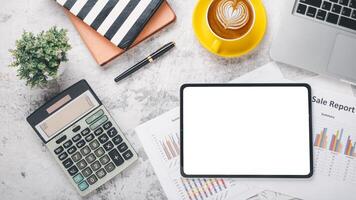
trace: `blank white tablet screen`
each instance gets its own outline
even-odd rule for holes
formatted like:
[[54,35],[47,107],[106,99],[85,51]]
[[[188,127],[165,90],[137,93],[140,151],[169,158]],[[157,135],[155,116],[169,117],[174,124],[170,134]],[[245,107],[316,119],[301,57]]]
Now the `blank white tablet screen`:
[[208,86],[183,86],[183,156],[183,172],[188,175],[265,175],[308,176],[311,171],[309,120],[309,101],[308,88],[302,85],[294,86]]

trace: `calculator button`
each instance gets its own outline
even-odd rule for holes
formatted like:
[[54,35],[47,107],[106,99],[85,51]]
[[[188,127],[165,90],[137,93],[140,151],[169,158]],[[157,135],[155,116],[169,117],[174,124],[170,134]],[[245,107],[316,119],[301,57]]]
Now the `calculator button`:
[[107,135],[105,134],[102,135],[98,137],[99,141],[101,144],[106,143],[109,139]]
[[78,125],[79,126],[77,126],[71,130],[74,132],[77,132],[78,131],[82,128]]
[[119,135],[118,135],[112,139],[113,143],[116,145],[120,144],[123,140],[121,136]]
[[70,140],[67,140],[69,141],[67,141],[62,145],[66,148],[68,148],[74,143]]
[[87,165],[87,163],[84,159],[80,161],[77,163],[77,165],[80,170],[84,169]]
[[61,143],[67,139],[66,135],[63,135],[62,137],[56,140],[56,143],[59,144]]
[[80,134],[76,134],[78,135],[73,136],[72,140],[74,141],[72,142],[76,142],[80,140],[81,139],[81,135]]
[[105,116],[103,116],[92,124],[90,125],[90,129],[93,130],[100,126],[100,125],[104,123],[108,120],[107,116],[103,115]]
[[82,171],[82,172],[85,178],[86,177],[87,177],[91,175],[92,173],[92,169],[91,171],[90,167],[87,167],[87,168]]
[[68,169],[69,174],[72,176],[74,175],[79,171],[77,167],[76,166],[72,166],[72,167]]
[[97,118],[101,117],[104,113],[102,109],[99,110],[95,113],[86,119],[86,123],[89,124],[90,124],[96,120]]
[[79,149],[80,148],[84,146],[85,145],[85,141],[83,140],[79,141],[76,145]]
[[116,166],[119,166],[124,163],[124,160],[116,149],[114,149],[108,153],[111,159],[112,159]]
[[107,133],[111,138],[117,135],[118,132],[117,131],[114,127],[112,128],[111,129],[107,131]]
[[92,163],[96,158],[93,153],[92,153],[88,155],[85,159],[88,163]]
[[58,156],[59,160],[65,160],[63,159],[67,158],[68,154],[65,152],[63,153]]
[[101,157],[105,152],[103,148],[101,147],[94,152],[96,156],[97,157]]
[[110,160],[110,158],[106,155],[102,157],[99,159],[99,160],[102,165],[103,165],[107,164]]
[[72,146],[72,147],[67,150],[67,152],[70,154],[74,154],[72,153],[76,152],[76,150],[77,150],[75,146]]
[[110,141],[106,143],[103,145],[103,146],[106,151],[107,151],[111,150],[114,146],[112,142]]
[[82,175],[82,174],[79,173],[73,177],[74,182],[77,184],[81,182],[84,178]]
[[64,149],[64,148],[60,146],[61,147],[59,147],[54,150],[55,154],[57,154],[61,153]]
[[118,148],[118,149],[121,153],[127,150],[128,149],[128,145],[127,147],[126,143],[123,143],[119,145]]
[[100,161],[96,161],[92,164],[91,165],[92,170],[97,171],[99,168],[100,170],[101,164],[98,162]]
[[96,182],[97,182],[98,179],[97,178],[94,174],[88,178],[87,179],[88,183],[91,185],[92,185]]
[[106,173],[104,169],[101,169],[97,171],[96,174],[98,178],[103,178],[106,174]]
[[81,182],[78,186],[78,188],[82,191],[86,190],[89,186],[87,182],[85,181]]
[[90,129],[89,128],[85,128],[82,132],[81,130],[82,137],[83,136],[87,135],[90,131]]
[[129,150],[127,151],[122,154],[125,160],[127,160],[133,157],[133,153]]
[[85,139],[88,143],[89,142],[93,140],[94,139],[94,135],[92,134],[91,134],[87,136],[86,135]]
[[112,162],[108,164],[104,167],[107,172],[109,173],[115,169],[115,166]]
[[97,137],[98,136],[102,133],[103,133],[103,129],[101,127],[97,129],[94,131],[94,133]]
[[73,161],[69,158],[64,161],[62,162],[64,163],[62,163],[65,168],[68,168],[73,165]]
[[93,140],[95,141],[92,141],[89,145],[92,150],[94,150],[100,146],[100,145],[97,140]]
[[82,157],[80,153],[78,152],[77,152],[71,157],[74,162],[75,162],[79,161]]
[[113,124],[109,121],[107,122],[103,125],[103,127],[105,130],[109,129],[112,125]]
[[80,150],[81,154],[84,156],[88,155],[91,151],[89,147],[87,146],[86,146]]

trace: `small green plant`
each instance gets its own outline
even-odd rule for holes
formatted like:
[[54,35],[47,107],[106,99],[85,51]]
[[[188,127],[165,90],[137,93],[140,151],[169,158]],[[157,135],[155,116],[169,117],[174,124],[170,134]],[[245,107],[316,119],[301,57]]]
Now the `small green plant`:
[[17,40],[15,49],[9,50],[13,58],[12,63],[8,66],[17,68],[17,72],[20,79],[26,80],[26,84],[32,87],[39,86],[43,86],[47,84],[48,80],[56,78],[58,69],[60,64],[67,61],[67,51],[71,49],[69,42],[68,44],[67,30],[58,28],[54,26],[47,31],[43,31],[36,35],[31,32],[24,31],[20,39]]

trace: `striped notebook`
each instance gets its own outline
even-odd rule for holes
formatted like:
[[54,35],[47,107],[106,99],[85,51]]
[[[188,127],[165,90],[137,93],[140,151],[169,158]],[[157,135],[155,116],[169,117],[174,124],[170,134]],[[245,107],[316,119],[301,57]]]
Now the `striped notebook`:
[[100,34],[104,36],[119,48],[126,49],[131,45],[142,30],[145,25],[164,0],[56,0],[58,3],[89,25]]

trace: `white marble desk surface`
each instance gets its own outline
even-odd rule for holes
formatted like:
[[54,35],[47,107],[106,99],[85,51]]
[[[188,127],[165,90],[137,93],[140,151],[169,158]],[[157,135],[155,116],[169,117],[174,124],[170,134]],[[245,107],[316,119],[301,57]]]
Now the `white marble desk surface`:
[[[271,60],[268,53],[272,39],[279,21],[279,7],[282,1],[278,0],[264,0],[268,15],[269,24],[267,33],[263,42],[253,53],[238,59],[227,59],[219,58],[209,53],[199,45],[194,36],[191,26],[191,16],[196,1],[188,1],[168,0],[177,15],[177,21],[172,25],[123,55],[110,64],[109,68],[105,69],[99,68],[84,45],[79,36],[59,6],[52,0],[11,0],[2,2],[0,9],[0,82],[0,199],[6,200],[35,199],[80,199],[79,195],[74,190],[41,141],[28,125],[24,118],[52,96],[81,79],[85,78],[106,106],[114,115],[117,121],[142,157],[134,166],[122,173],[86,199],[166,199],[165,195],[141,146],[133,130],[136,126],[178,105],[178,90],[180,85],[187,82],[226,82],[255,69]],[[23,30],[38,32],[54,25],[69,29],[70,42],[73,47],[69,54],[69,60],[68,67],[58,81],[43,89],[31,89],[25,86],[23,81],[18,80],[15,70],[7,67],[10,61],[8,49],[13,48],[15,40],[20,37]],[[113,81],[114,76],[118,74],[169,41],[176,41],[177,48],[164,57],[117,85]],[[311,74],[295,68],[284,66],[282,71],[286,76],[293,77],[303,76]],[[288,199],[288,198],[269,191],[253,199]]]

